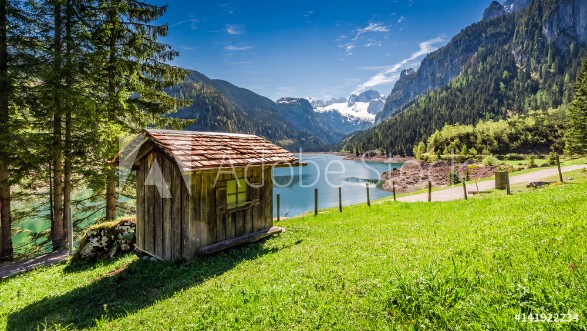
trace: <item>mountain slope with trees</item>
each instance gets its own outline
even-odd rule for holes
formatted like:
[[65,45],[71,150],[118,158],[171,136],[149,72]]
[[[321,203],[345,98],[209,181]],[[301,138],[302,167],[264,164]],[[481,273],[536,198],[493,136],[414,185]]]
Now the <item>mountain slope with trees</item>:
[[[500,16],[492,20],[486,20],[467,28],[447,45],[427,58],[436,58],[445,53],[444,63],[451,63],[457,54],[470,51],[472,45],[474,52],[458,75],[445,87],[433,90],[400,109],[397,115],[372,128],[345,140],[344,149],[361,152],[378,149],[392,154],[411,154],[412,148],[418,141],[424,140],[436,130],[447,124],[473,124],[482,119],[503,119],[513,114],[523,114],[531,110],[546,110],[570,103],[573,93],[573,86],[581,60],[585,56],[587,31],[575,28],[587,17],[587,4],[579,0],[536,0],[523,11]],[[560,13],[569,11],[573,13],[563,18]]]
[[179,98],[193,101],[191,105],[180,110],[176,113],[170,115],[171,117],[194,121],[184,129],[190,130],[236,132],[259,135],[291,150],[296,150],[302,147],[306,150],[322,150],[340,142],[346,134],[327,124],[313,109],[308,100],[297,98],[284,98],[277,102],[223,80],[211,79],[196,71],[191,71],[189,76],[181,83],[168,89],[169,93]]
[[581,71],[577,79],[577,83],[575,87],[575,95],[573,101],[570,106],[570,117],[567,130],[565,134],[566,152],[573,154],[587,154],[587,57],[583,63]]

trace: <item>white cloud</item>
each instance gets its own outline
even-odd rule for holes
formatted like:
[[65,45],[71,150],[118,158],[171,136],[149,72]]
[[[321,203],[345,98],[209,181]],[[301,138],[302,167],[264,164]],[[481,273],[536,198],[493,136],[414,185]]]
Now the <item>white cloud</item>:
[[389,66],[371,66],[367,67],[362,67],[356,68],[360,70],[378,71],[389,68]]
[[183,24],[189,21],[190,20],[185,19],[187,20],[182,20],[177,22],[170,25],[168,26],[171,27],[175,27]]
[[370,22],[368,26],[364,28],[360,28],[356,30],[356,37],[368,32],[389,32],[389,28],[380,23],[376,22]]
[[433,39],[421,42],[419,45],[419,50],[411,55],[411,56],[391,66],[385,68],[365,82],[358,86],[353,93],[360,92],[373,87],[394,82],[398,80],[402,70],[415,65],[415,61],[421,57],[438,49],[437,45],[445,41],[441,36]]
[[397,22],[398,24],[403,22],[404,20],[405,22],[406,17],[405,16],[401,16],[398,20]]
[[[363,28],[359,28],[353,31],[353,36],[351,40],[345,43],[337,45],[338,47],[346,49],[346,55],[348,56],[353,55],[353,51],[357,46],[370,47],[381,47],[384,42],[374,39],[373,33],[386,33],[390,31],[388,26],[378,22],[370,22],[367,26]],[[348,36],[343,34],[338,37],[336,41],[338,42],[342,42],[348,38]],[[371,33],[368,41],[364,35],[368,33]],[[387,35],[385,35],[383,39],[387,39]]]
[[347,45],[346,48],[347,55],[351,55],[353,54],[352,52],[355,47],[354,45]]
[[231,25],[226,25],[226,32],[230,35],[239,35],[243,33],[244,33],[243,29],[237,26]]
[[353,55],[353,51],[356,47],[357,46],[351,43],[347,43],[345,44],[338,45],[339,48],[343,48],[345,51],[347,56]]
[[170,25],[168,26],[171,28],[173,28],[184,24],[189,22],[190,24],[190,29],[193,30],[197,30],[198,28],[198,24],[202,20],[195,18],[190,14],[190,18],[188,19],[182,20],[177,22]]
[[364,46],[368,48],[371,47],[381,47],[382,45],[382,41],[370,40],[364,45]]
[[224,47],[225,50],[230,51],[244,51],[249,50],[253,48],[253,46],[240,46],[228,45]]

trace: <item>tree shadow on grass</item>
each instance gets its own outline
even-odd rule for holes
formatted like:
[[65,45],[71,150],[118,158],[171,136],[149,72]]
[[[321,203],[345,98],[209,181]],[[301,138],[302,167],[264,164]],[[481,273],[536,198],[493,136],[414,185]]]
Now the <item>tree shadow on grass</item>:
[[151,262],[143,260],[136,261],[120,269],[111,271],[104,277],[84,287],[76,289],[57,297],[49,297],[28,306],[17,312],[12,313],[8,318],[7,331],[44,329],[56,325],[63,327],[67,326],[82,329],[95,326],[97,320],[104,319],[115,319],[149,306],[155,302],[170,297],[178,291],[195,286],[209,279],[222,274],[241,262],[255,259],[263,255],[273,253],[301,242],[297,241],[286,247],[272,248],[267,248],[261,243],[254,243],[209,257],[199,258],[186,262]]

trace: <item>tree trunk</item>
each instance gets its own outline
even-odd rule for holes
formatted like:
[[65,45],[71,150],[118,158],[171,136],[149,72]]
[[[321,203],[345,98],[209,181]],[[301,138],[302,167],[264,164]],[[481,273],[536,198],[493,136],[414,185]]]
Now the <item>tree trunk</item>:
[[[65,151],[64,155],[65,159],[64,164],[64,207],[65,215],[68,215],[71,208],[72,182],[71,184],[72,170],[72,118],[73,104],[72,99],[74,91],[73,90],[73,67],[72,52],[74,44],[72,33],[73,17],[73,7],[72,0],[67,0],[66,3],[65,28],[65,40],[66,44],[65,59],[65,81],[67,92],[65,108],[66,115],[65,126]],[[65,238],[69,238],[68,223],[67,217],[64,221],[64,230]]]
[[[116,206],[117,202],[116,193],[116,180],[109,178],[107,182],[106,213],[106,220],[116,220]],[[109,171],[108,178],[114,171],[110,168]]]
[[[116,94],[116,64],[117,60],[116,39],[117,37],[115,31],[111,31],[109,38],[109,51],[108,74],[108,92],[109,96],[108,113],[108,117],[110,121],[115,122],[116,120],[117,95]],[[106,220],[116,220],[116,205],[117,201],[116,194],[116,172],[114,166],[109,166],[106,170],[107,181],[106,202]],[[109,13],[111,22],[114,22],[116,13],[113,11]]]
[[53,147],[54,192],[54,210],[52,224],[52,238],[53,250],[64,249],[65,243],[63,201],[63,169],[62,122],[62,90],[61,86],[62,66],[62,46],[61,33],[62,27],[61,6],[61,1],[57,0],[54,6],[54,30],[55,28],[54,39],[53,79],[52,83],[54,108],[53,125]]
[[13,256],[13,252],[11,234],[11,194],[10,190],[9,145],[10,140],[9,113],[9,96],[11,92],[11,84],[8,75],[8,63],[9,59],[8,52],[7,26],[8,22],[8,5],[7,0],[0,0],[0,261],[12,260]]

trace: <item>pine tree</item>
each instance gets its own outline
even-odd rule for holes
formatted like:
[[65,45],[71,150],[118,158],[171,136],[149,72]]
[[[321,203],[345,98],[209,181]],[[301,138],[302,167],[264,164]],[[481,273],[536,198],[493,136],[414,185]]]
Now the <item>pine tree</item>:
[[[96,2],[96,9],[104,20],[95,28],[93,43],[95,50],[92,56],[92,74],[97,78],[92,89],[98,102],[98,110],[103,116],[97,124],[101,147],[101,158],[105,160],[114,156],[119,147],[119,136],[136,132],[149,125],[159,126],[167,124],[162,115],[178,108],[178,101],[165,93],[164,89],[182,80],[188,73],[183,70],[166,64],[178,55],[170,46],[157,41],[168,34],[168,25],[157,25],[153,23],[165,13],[167,6],[152,5],[143,1],[125,0],[101,0]],[[116,217],[117,187],[116,165],[105,165],[102,170],[106,180],[106,219],[111,220]],[[100,102],[105,97],[106,102]]]
[[39,147],[39,141],[31,131],[31,126],[33,121],[32,110],[35,106],[34,90],[37,84],[36,75],[41,60],[36,56],[40,51],[40,43],[36,31],[32,28],[34,20],[31,15],[34,9],[30,1],[0,0],[0,220],[0,260],[10,260],[14,257],[11,236],[14,213],[11,208],[13,184],[18,183],[27,174],[37,166],[38,160],[31,146]]
[[10,150],[9,102],[12,89],[12,85],[9,73],[8,32],[8,0],[0,0],[0,214],[1,218],[0,237],[0,260],[11,260],[13,254],[11,234],[11,199],[10,172],[8,160],[10,159],[9,149]]
[[62,15],[63,5],[63,0],[53,0],[53,17],[54,21],[52,62],[53,69],[49,74],[48,85],[51,92],[53,112],[53,138],[52,143],[54,179],[53,184],[53,201],[54,205],[52,225],[51,231],[52,235],[53,250],[58,250],[64,248],[66,241],[65,230],[66,224],[64,220],[63,205],[63,115],[64,98],[66,94],[62,85],[64,73],[63,68],[63,43],[62,39],[63,27],[63,19]]
[[577,82],[575,86],[575,94],[569,110],[569,121],[565,136],[565,152],[569,154],[587,154],[587,59],[585,59],[583,63],[581,71],[577,78]]

